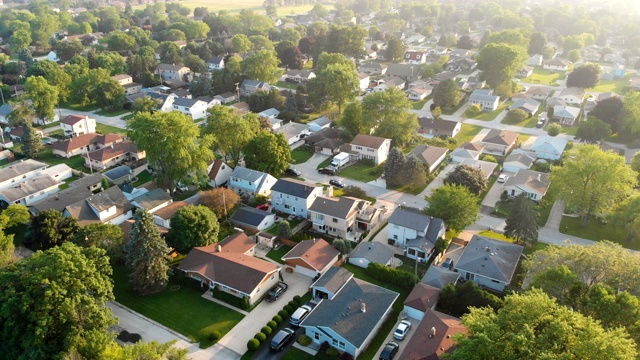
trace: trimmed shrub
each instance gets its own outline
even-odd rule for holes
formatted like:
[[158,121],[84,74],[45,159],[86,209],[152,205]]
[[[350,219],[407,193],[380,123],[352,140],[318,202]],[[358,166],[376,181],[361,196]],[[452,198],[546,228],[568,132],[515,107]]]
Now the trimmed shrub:
[[247,344],[247,347],[249,351],[255,351],[260,347],[260,343],[258,339],[253,338],[249,340]]
[[298,343],[299,343],[304,346],[309,346],[307,345],[311,344],[312,340],[309,336],[302,334],[298,339]]
[[548,135],[553,137],[558,135],[562,129],[562,127],[561,125],[556,123],[552,123],[547,127],[547,131]]
[[268,336],[261,332],[255,334],[254,338],[258,340],[261,344],[265,341],[267,337]]
[[283,310],[287,311],[288,314],[292,314],[294,310],[294,307],[288,304],[283,307]]
[[268,322],[267,325],[268,326],[273,330],[275,330],[278,326],[277,322],[272,320]]
[[249,301],[247,297],[243,297],[241,301],[241,309],[246,310],[248,310],[250,307]]
[[287,305],[291,306],[293,310],[294,309],[297,309],[298,305],[299,306],[296,301],[292,300],[290,301],[289,301]]
[[302,305],[302,300],[301,296],[297,295],[296,294],[293,298],[294,303],[295,301],[296,307],[298,307]]
[[332,347],[330,347],[326,350],[325,354],[330,357],[337,357],[339,353],[339,352],[336,348]]
[[412,273],[388,267],[384,265],[375,263],[370,263],[367,268],[366,271],[367,274],[377,279],[391,284],[395,284],[401,287],[408,289],[412,289],[415,285],[418,279],[414,273]]
[[261,332],[268,336],[271,335],[271,334],[273,330],[268,326],[264,326],[261,328]]
[[289,312],[287,310],[283,309],[278,312],[278,314],[283,320],[287,318],[289,316]]
[[272,319],[274,321],[279,325],[282,324],[283,320],[283,317],[279,315],[275,315]]
[[215,330],[208,334],[208,339],[213,342],[218,340],[221,338],[221,334],[219,331]]

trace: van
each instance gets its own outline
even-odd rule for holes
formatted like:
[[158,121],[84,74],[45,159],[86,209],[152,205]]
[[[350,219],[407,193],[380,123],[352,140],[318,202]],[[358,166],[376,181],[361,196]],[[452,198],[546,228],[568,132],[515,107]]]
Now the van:
[[292,315],[290,319],[290,324],[293,326],[299,326],[301,322],[305,319],[312,309],[311,307],[307,305],[303,305],[295,311]]

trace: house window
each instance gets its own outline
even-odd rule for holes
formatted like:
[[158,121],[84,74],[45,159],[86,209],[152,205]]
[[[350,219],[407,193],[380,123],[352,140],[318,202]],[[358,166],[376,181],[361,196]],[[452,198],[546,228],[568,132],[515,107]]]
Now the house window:
[[286,204],[284,206],[285,209],[289,209],[290,207],[290,205]]
[[338,344],[338,340],[334,339],[332,339],[332,344],[333,346],[337,346]]
[[362,150],[362,147],[360,146],[356,146],[356,150]]
[[278,194],[280,195],[280,199],[284,198],[283,197],[283,194]]
[[338,219],[337,218],[333,218],[332,221],[333,223],[337,223],[338,221]]
[[316,332],[314,332],[314,338],[315,340],[319,340],[320,338],[320,334]]
[[465,278],[468,280],[474,281],[475,279],[475,274],[471,273],[466,272],[468,273],[465,274]]
[[398,239],[398,235],[393,235],[394,240],[397,240]]
[[411,255],[415,256],[416,254],[416,253],[415,249],[411,248],[409,248],[407,252],[409,256],[410,255]]
[[316,217],[317,220],[324,220],[324,215],[320,214],[317,214]]
[[339,347],[342,349],[345,349],[346,348],[346,344],[344,342],[340,341],[339,343]]

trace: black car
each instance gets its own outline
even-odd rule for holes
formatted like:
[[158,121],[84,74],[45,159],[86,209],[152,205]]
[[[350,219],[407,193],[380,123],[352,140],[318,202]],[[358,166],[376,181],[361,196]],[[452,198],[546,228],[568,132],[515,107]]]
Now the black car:
[[331,179],[330,181],[329,179],[329,184],[335,187],[340,188],[344,188],[345,186],[345,184],[337,180],[333,179]]
[[287,284],[281,281],[280,281],[268,292],[267,299],[265,299],[269,302],[272,302],[278,299],[279,295],[280,296],[287,290],[288,286]]
[[394,357],[397,353],[399,349],[399,345],[397,342],[391,341],[390,340],[385,346],[379,357],[380,360],[390,360],[394,358]]
[[294,177],[297,177],[301,175],[301,172],[296,169],[292,167],[289,168],[284,171],[284,172],[286,175]]
[[274,352],[278,352],[282,350],[287,343],[293,338],[295,333],[293,329],[285,328],[275,334],[271,341],[269,346],[270,350]]
[[326,168],[322,168],[318,169],[318,172],[322,174],[331,175],[335,175],[335,171],[334,169],[325,167]]

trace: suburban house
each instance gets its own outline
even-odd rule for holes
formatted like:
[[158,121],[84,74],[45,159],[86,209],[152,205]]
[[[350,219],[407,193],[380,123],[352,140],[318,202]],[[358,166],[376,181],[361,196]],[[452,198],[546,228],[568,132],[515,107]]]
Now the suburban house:
[[8,118],[9,114],[13,111],[14,107],[10,104],[4,103],[6,104],[0,105],[0,122],[7,123],[8,123]]
[[[72,173],[71,168],[65,164],[59,164],[49,168],[42,168],[38,167],[38,170],[24,175],[16,181],[4,186],[0,190],[0,202],[6,206],[14,204],[19,204],[29,206],[42,200],[50,195],[59,191],[60,182],[71,177]],[[0,176],[10,176],[22,165],[23,170],[28,170],[30,166],[39,166],[36,163],[28,164],[17,163],[18,167],[12,166],[2,169]]]
[[446,230],[444,220],[426,215],[416,210],[405,209],[397,207],[388,219],[388,236],[389,242],[399,247],[404,247],[406,251],[406,256],[412,259],[417,259],[425,263],[433,250],[438,239],[444,237]]
[[586,94],[586,90],[582,88],[574,87],[567,87],[560,92],[557,96],[558,97],[568,104],[581,105],[585,98]]
[[133,82],[133,78],[127,74],[121,74],[110,77],[115,80],[123,87],[125,91],[125,95],[130,95],[139,93],[142,89],[142,84],[137,83]]
[[134,143],[129,140],[123,140],[123,141],[104,147],[99,148],[87,153],[85,156],[85,166],[98,170],[103,170],[124,162],[134,162],[142,159],[146,157],[146,153],[143,151],[138,149],[135,143]]
[[515,153],[515,150],[513,153],[506,157],[503,163],[503,171],[515,173],[523,169],[529,169],[532,165],[535,159],[525,153]]
[[299,141],[303,138],[310,133],[308,124],[304,124],[290,121],[290,122],[279,127],[274,130],[275,133],[279,133],[283,134],[288,143],[288,145],[292,145]]
[[475,169],[479,169],[487,180],[488,180],[498,166],[499,165],[495,162],[486,161],[473,159],[464,159],[459,166],[465,165]]
[[580,113],[581,109],[578,107],[557,105],[553,107],[553,117],[562,125],[573,126],[579,118]]
[[240,227],[260,231],[266,230],[274,224],[276,215],[273,213],[250,207],[239,207],[230,218],[231,222]]
[[313,133],[317,132],[323,129],[329,128],[331,125],[332,121],[326,116],[322,116],[320,117],[307,123],[310,132]]
[[[300,325],[306,335],[318,346],[325,342],[342,352],[349,354],[355,359],[359,356],[375,336],[392,311],[392,306],[399,294],[376,285],[354,278],[352,274],[347,272],[350,277],[339,271],[329,271],[312,285],[312,293],[317,294],[322,298]],[[325,292],[329,288],[335,292]],[[340,270],[345,270],[338,268],[332,268]]]
[[465,142],[451,152],[451,161],[460,163],[467,159],[471,159],[478,160],[480,156],[484,150],[484,145],[477,143],[471,143]]
[[401,78],[392,78],[380,83],[378,85],[374,87],[374,91],[383,91],[394,88],[399,88],[397,89],[403,90],[406,84],[405,80]]
[[163,81],[172,80],[177,80],[182,81],[187,75],[191,73],[190,68],[181,65],[165,64],[159,64],[156,69],[155,73],[160,75],[160,76]]
[[405,300],[403,309],[406,315],[411,318],[419,321],[422,320],[428,310],[433,310],[437,304],[441,289],[419,282],[414,287]]
[[262,82],[254,80],[244,79],[240,87],[240,96],[250,96],[256,92],[261,90],[264,91],[269,92],[271,88],[269,84]]
[[159,226],[161,226],[165,228],[170,229],[170,221],[172,217],[176,214],[179,209],[183,207],[189,205],[183,201],[175,201],[170,204],[159,209],[153,212],[154,218],[154,223]]
[[[18,126],[13,128],[12,128],[10,132],[9,133],[9,137],[12,141],[21,142],[23,137],[25,133],[25,128],[22,126]],[[33,128],[35,134],[41,137],[42,139],[44,136],[44,131],[41,129],[37,128]]]
[[430,173],[434,171],[447,157],[448,149],[446,148],[431,146],[424,144],[418,144],[407,156],[416,156],[418,160],[424,163],[429,170]]
[[298,216],[302,218],[308,218],[308,210],[318,196],[322,196],[323,190],[322,186],[318,186],[298,180],[289,178],[282,178],[277,180],[271,189],[271,202],[273,209],[292,215]]
[[[106,171],[102,174],[105,179],[110,183],[108,184],[116,185],[120,185],[127,181],[132,180],[132,172],[131,168],[127,165],[120,165]],[[86,158],[85,160],[85,166],[86,164]],[[125,191],[125,197],[127,194]],[[131,199],[128,195],[127,197]]]
[[499,105],[500,101],[500,97],[492,94],[494,93],[490,90],[484,89],[477,89],[472,92],[469,98],[470,104],[477,104],[481,107],[482,111],[493,111],[497,109]]
[[526,198],[536,201],[540,201],[544,196],[548,190],[550,185],[550,174],[524,169],[525,170],[520,170],[513,176],[509,177],[503,185],[503,187],[509,196],[515,197],[524,192]]
[[307,70],[290,70],[285,73],[286,78],[291,80],[292,82],[299,83],[307,82],[312,79],[316,77],[315,73],[313,71]]
[[606,99],[613,97],[619,97],[619,95],[617,93],[613,92],[605,92],[597,95],[596,100],[596,102],[600,102]]
[[421,69],[420,65],[402,64],[397,64],[393,63],[389,65],[385,74],[386,79],[391,79],[396,77],[404,80],[409,83],[418,79],[421,73]]
[[533,73],[534,67],[530,66],[526,66],[517,70],[516,77],[522,78],[526,78],[532,75]]
[[460,275],[458,273],[442,267],[440,266],[430,266],[425,274],[421,280],[422,283],[432,286],[436,288],[441,289],[448,284],[456,284],[458,280]]
[[333,237],[356,241],[360,239],[362,233],[379,222],[382,214],[377,208],[371,206],[370,201],[345,196],[337,198],[321,196],[319,195],[308,210],[313,229],[318,232],[327,234]]
[[427,55],[424,51],[414,50],[408,50],[406,51],[405,52],[404,61],[407,63],[414,65],[420,65],[425,63],[426,61]]
[[318,239],[304,240],[298,243],[295,247],[282,257],[286,268],[309,277],[314,278],[327,272],[339,259],[340,252],[323,239],[319,238]]
[[102,174],[98,173],[90,175],[86,175],[70,183],[70,187],[60,191],[53,196],[47,197],[41,200],[28,205],[29,211],[33,217],[34,216],[44,211],[53,209],[62,213],[66,207],[74,203],[91,196],[93,192],[101,188],[101,182]]
[[73,217],[78,221],[78,225],[82,227],[90,224],[97,223],[111,224],[118,225],[133,216],[133,212],[134,206],[126,197],[122,191],[118,186],[113,186],[99,193],[90,196],[75,203],[69,205],[64,209],[63,214],[66,217]]
[[227,184],[233,172],[233,168],[230,167],[227,163],[220,159],[217,159],[208,166],[207,172],[209,179],[208,184],[214,188]]
[[426,117],[419,117],[418,120],[420,128],[418,129],[418,133],[427,138],[439,137],[443,138],[454,137],[460,132],[462,124],[459,122],[449,120],[428,118]]
[[341,147],[344,145],[344,141],[340,137],[340,130],[337,128],[325,128],[306,137],[304,140],[306,144],[314,147],[316,151],[321,153],[325,155],[333,155],[339,152]]
[[276,118],[280,115],[280,111],[274,108],[269,108],[258,113],[258,116],[270,119],[275,118]]
[[60,125],[65,135],[75,137],[89,133],[95,133],[96,129],[96,120],[88,116],[76,115],[68,115],[60,120]]
[[218,99],[213,98],[213,97],[200,96],[196,99],[204,102],[207,104],[207,108],[211,108],[218,105],[221,105],[221,101]]
[[387,66],[381,63],[377,62],[370,62],[364,64],[360,67],[360,71],[370,75],[385,75],[387,70]]
[[109,134],[103,135],[95,133],[88,133],[62,141],[56,142],[51,144],[53,155],[69,158],[76,155],[82,154],[106,147],[109,147],[117,143],[124,141],[124,138],[118,134]]
[[370,82],[370,75],[366,73],[360,72],[359,74],[358,72],[359,82],[359,89],[362,91],[366,90],[369,86]]
[[231,174],[228,187],[242,197],[251,198],[257,195],[269,196],[271,187],[275,184],[276,180],[274,177],[269,174],[239,166],[236,167]]
[[551,87],[541,86],[536,86],[538,85],[529,87],[525,93],[527,95],[533,99],[538,100],[545,101],[550,95],[553,90]]
[[552,137],[547,135],[543,135],[537,137],[533,144],[529,148],[529,150],[534,152],[537,158],[552,160],[559,160],[566,147],[568,143],[568,140],[558,137]]
[[476,283],[480,286],[485,287],[502,292],[511,281],[516,269],[524,248],[523,246],[492,239],[476,235],[474,235],[470,242],[465,248],[457,263],[453,266],[458,272],[462,278]]
[[529,66],[533,66],[533,67],[542,65],[543,57],[543,55],[539,54],[534,54],[527,59],[526,65]]
[[207,285],[212,291],[214,288],[240,298],[246,298],[251,305],[257,302],[262,296],[267,294],[269,288],[276,284],[279,279],[277,275],[280,269],[277,265],[253,256],[256,242],[241,232],[230,236],[220,242],[206,246],[193,248],[178,267],[187,276],[200,282],[201,286]]
[[173,103],[173,110],[177,110],[186,115],[190,116],[194,120],[204,119],[207,115],[208,104],[203,101],[195,99],[181,98],[177,98]]
[[357,160],[368,159],[373,161],[376,166],[386,161],[389,151],[390,151],[391,139],[389,139],[363,134],[358,134],[351,142],[351,153],[356,156]]
[[518,109],[522,110],[530,117],[534,115],[538,110],[539,109],[541,104],[537,100],[531,99],[519,99],[513,103],[510,107],[510,109]]
[[207,61],[207,63],[209,70],[210,71],[223,70],[225,66],[225,62],[223,57],[216,56]]
[[418,359],[439,360],[443,354],[450,354],[455,348],[454,335],[461,333],[466,334],[467,331],[460,319],[431,309],[428,309],[425,313],[415,330],[414,334],[404,346],[399,354],[398,360],[411,360]]
[[378,241],[372,241],[366,242],[362,241],[349,253],[348,260],[349,263],[362,268],[367,268],[370,263],[375,263],[390,266],[392,265],[395,252],[392,248]]
[[547,70],[560,71],[567,71],[572,63],[569,61],[558,58],[553,58],[543,63],[543,69]]
[[166,206],[170,205],[173,201],[171,197],[165,190],[159,189],[153,189],[142,194],[137,196],[131,200],[133,206],[139,209],[146,209],[149,213],[153,213],[158,210]]
[[480,142],[484,145],[484,152],[500,155],[505,155],[517,146],[518,133],[504,130],[496,129],[491,129],[488,133]]
[[220,100],[221,104],[227,104],[237,100],[237,96],[235,93],[227,92],[225,93],[216,95],[215,94],[214,99]]
[[451,71],[457,73],[470,73],[475,70],[477,66],[477,62],[469,58],[465,57],[458,57],[460,58],[455,58],[451,60],[446,64],[445,68],[447,71]]
[[430,95],[431,95],[433,89],[431,86],[427,85],[429,87],[415,87],[408,90],[408,98],[412,100],[419,101],[423,100]]

